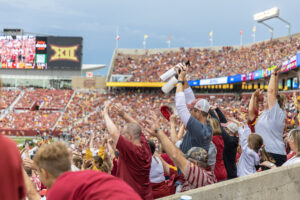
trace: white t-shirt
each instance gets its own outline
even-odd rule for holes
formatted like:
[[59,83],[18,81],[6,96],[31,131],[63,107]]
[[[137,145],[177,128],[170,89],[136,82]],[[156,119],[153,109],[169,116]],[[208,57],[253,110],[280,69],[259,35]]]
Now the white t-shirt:
[[294,156],[291,158],[282,165],[283,166],[291,165],[296,163],[300,163],[300,157],[298,156],[299,157]]
[[256,170],[255,166],[259,164],[260,160],[258,153],[248,147],[248,137],[251,133],[251,132],[250,128],[246,125],[246,126],[241,127],[240,126],[238,131],[239,135],[240,144],[242,149],[242,153],[237,167],[237,176],[243,176],[255,173],[257,171]]
[[277,100],[274,106],[271,110],[265,110],[258,118],[255,127],[255,132],[261,136],[263,138],[265,146],[266,151],[270,153],[273,153],[282,155],[286,155],[286,151],[285,146],[282,135],[283,135],[285,125],[286,113],[279,106]]
[[154,156],[152,156],[151,168],[150,173],[150,182],[153,183],[160,183],[164,181],[165,181],[164,172],[163,166],[161,161],[158,157]]

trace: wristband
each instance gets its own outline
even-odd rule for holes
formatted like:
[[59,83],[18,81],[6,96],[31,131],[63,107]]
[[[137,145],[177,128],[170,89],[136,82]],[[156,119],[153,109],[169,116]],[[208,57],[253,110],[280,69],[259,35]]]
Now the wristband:
[[178,81],[177,84],[180,83],[183,85],[184,85],[184,81]]

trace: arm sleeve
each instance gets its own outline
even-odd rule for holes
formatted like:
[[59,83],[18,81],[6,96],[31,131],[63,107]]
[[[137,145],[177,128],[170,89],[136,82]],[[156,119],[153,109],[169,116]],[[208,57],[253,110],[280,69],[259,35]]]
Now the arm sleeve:
[[230,138],[230,137],[223,127],[221,126],[220,125],[221,130],[221,134],[224,142],[228,141]]
[[247,142],[248,137],[251,133],[251,132],[250,128],[246,125],[246,126],[239,127],[239,129],[238,130],[240,143],[242,150],[245,150],[248,144],[248,140]]
[[219,121],[218,117],[217,116],[213,110],[211,109],[209,109],[209,112],[210,116],[218,120]]
[[227,123],[227,119],[226,118],[220,109],[217,107],[216,110],[216,112],[219,118],[221,124],[222,123]]
[[175,96],[176,108],[181,119],[185,126],[187,126],[187,124],[191,116],[191,115],[187,107],[185,99],[185,96],[183,92],[177,92]]
[[184,92],[185,96],[186,104],[188,104],[192,103],[195,99],[194,93],[193,92],[190,86],[189,88],[185,89]]

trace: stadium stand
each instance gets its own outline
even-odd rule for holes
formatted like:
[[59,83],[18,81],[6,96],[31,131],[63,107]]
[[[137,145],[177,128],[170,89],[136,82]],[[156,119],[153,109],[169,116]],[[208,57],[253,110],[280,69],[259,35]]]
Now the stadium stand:
[[146,51],[146,53],[138,53],[138,50],[129,51],[120,49],[117,50],[114,57],[113,66],[111,66],[111,75],[127,75],[131,77],[128,79],[120,79],[116,81],[145,82],[160,82],[159,76],[178,63],[188,60],[190,61],[193,73],[189,76],[189,80],[204,79],[218,77],[227,76],[246,73],[261,69],[267,68],[273,65],[279,64],[290,57],[295,55],[300,49],[300,40],[296,34],[292,39],[285,38],[281,38],[270,41],[266,41],[246,46],[238,46],[236,47],[228,46],[209,48],[184,48],[168,50],[164,50]]

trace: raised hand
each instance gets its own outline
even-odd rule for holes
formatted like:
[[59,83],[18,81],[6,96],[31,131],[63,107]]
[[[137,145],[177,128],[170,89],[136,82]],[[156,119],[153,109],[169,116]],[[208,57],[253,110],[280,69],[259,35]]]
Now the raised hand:
[[175,123],[176,121],[176,115],[174,114],[173,113],[170,117],[170,123]]
[[120,103],[116,103],[118,104],[113,105],[113,108],[117,111],[119,116],[124,116],[125,112],[125,109],[123,107]]
[[104,104],[104,112],[103,110],[104,114],[109,112],[108,111],[108,110],[111,103],[110,101],[105,101]]

